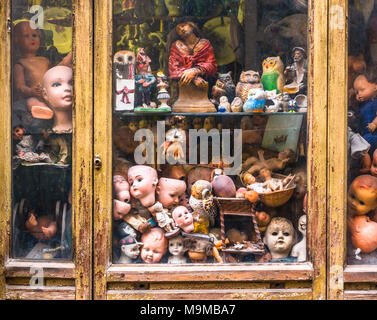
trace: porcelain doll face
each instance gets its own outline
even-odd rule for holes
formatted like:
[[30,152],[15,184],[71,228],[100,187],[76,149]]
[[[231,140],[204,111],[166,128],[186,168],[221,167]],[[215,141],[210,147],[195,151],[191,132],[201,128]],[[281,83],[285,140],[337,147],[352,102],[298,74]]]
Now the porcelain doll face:
[[121,247],[121,251],[128,257],[132,259],[135,259],[139,256],[140,252],[140,245],[136,243],[134,244],[126,245],[122,245]]
[[129,188],[129,184],[127,181],[124,177],[119,175],[115,175],[113,178],[113,184],[115,193],[118,200],[128,203],[130,202],[131,198],[129,191],[130,187]]
[[306,215],[302,215],[299,219],[298,224],[298,230],[303,234],[307,233],[306,232],[307,226],[307,217]]
[[165,178],[160,178],[157,188],[158,201],[162,204],[164,208],[170,209],[174,206],[179,204],[179,200],[181,195],[186,191],[186,184],[184,181],[180,180]]
[[173,210],[172,216],[177,226],[179,227],[184,231],[188,233],[193,231],[194,230],[193,217],[186,207],[182,206],[180,206]]
[[137,236],[136,230],[129,225],[128,223],[124,222],[119,226],[119,233],[122,237],[131,236],[132,238],[136,238]]
[[371,165],[370,172],[372,176],[377,177],[377,149],[376,149],[373,154],[372,164]]
[[128,181],[130,185],[130,190],[131,194],[134,198],[139,199],[142,205],[146,207],[152,206],[155,202],[155,192],[158,180],[157,174],[156,170],[148,166],[141,165],[137,165],[130,168],[128,172]]
[[363,75],[359,75],[355,80],[353,85],[355,90],[356,96],[357,101],[361,102],[368,101],[374,99],[377,95],[377,84],[369,82],[368,82],[367,78]]
[[373,210],[377,207],[377,178],[370,175],[361,175],[356,178],[352,183],[349,189],[347,198],[348,204],[348,211],[352,216],[357,215],[364,215]]
[[141,240],[143,244],[140,255],[142,260],[147,264],[158,263],[166,252],[167,251],[168,243],[167,239],[166,239],[163,231],[161,228],[155,227],[150,230],[142,235]]
[[170,239],[169,240],[169,252],[173,255],[177,256],[178,255],[183,255],[185,251],[184,247],[183,240],[182,236],[177,236],[177,237]]
[[29,22],[23,21],[25,22],[20,22],[15,28],[15,33],[16,41],[17,45],[23,54],[31,53],[36,54],[40,46],[40,39],[39,34],[37,29],[32,29]]
[[72,104],[72,69],[68,67],[62,66],[58,66],[53,68],[52,68],[46,72],[43,78],[42,84],[43,90],[43,96],[44,98],[52,109],[67,109],[71,108]]
[[276,259],[288,257],[290,251],[294,243],[295,237],[295,232],[292,223],[288,220],[284,218],[278,217],[280,218],[273,218],[267,228],[264,238],[264,242],[269,249],[272,257],[272,259]]

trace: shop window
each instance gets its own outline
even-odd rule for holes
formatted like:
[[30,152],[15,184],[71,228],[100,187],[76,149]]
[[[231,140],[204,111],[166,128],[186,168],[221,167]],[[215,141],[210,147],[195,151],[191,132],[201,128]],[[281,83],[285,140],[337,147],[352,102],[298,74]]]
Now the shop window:
[[241,0],[155,1],[113,0],[113,186],[112,261],[117,264],[146,263],[188,264],[193,263],[223,263],[300,262],[307,261],[306,228],[307,95],[308,9],[305,1],[248,1]]

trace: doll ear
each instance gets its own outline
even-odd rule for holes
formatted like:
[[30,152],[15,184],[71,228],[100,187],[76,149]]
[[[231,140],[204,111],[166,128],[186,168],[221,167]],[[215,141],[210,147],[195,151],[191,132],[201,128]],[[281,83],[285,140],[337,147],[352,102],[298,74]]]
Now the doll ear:
[[266,234],[263,238],[263,243],[267,245],[267,241]]
[[157,185],[156,190],[156,192],[159,196],[160,190],[160,185]]
[[47,97],[48,99],[47,92],[47,91],[44,87],[42,90],[42,95],[43,99],[47,102]]

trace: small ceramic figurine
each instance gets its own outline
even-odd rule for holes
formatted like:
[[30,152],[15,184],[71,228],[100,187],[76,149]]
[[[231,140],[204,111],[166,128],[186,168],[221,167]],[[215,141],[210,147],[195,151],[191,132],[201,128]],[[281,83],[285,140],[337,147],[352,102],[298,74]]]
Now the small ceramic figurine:
[[183,264],[187,263],[187,259],[184,255],[184,254],[186,250],[184,246],[184,244],[182,236],[179,236],[169,239],[168,249],[171,255],[168,259],[168,263],[171,264]]
[[277,94],[282,93],[285,84],[284,69],[284,65],[280,58],[281,57],[267,57],[263,62],[263,73],[261,79],[263,85],[263,89],[267,91],[276,90]]
[[284,70],[284,74],[287,79],[288,84],[284,86],[284,90],[292,94],[302,94],[307,95],[307,57],[305,49],[300,47],[296,47],[292,49],[291,54],[293,60],[293,64],[289,66]]
[[263,89],[263,85],[260,81],[260,76],[258,72],[251,70],[247,70],[249,71],[243,71],[240,76],[240,79],[237,85],[236,90],[236,96],[242,99],[242,101],[244,104],[247,100],[250,89]]
[[[136,85],[136,104],[138,108],[142,107],[141,112],[145,109],[152,108],[156,105],[151,103],[151,96],[152,86],[156,81],[156,80],[152,73],[150,66],[151,59],[145,54],[144,48],[140,48],[137,55],[136,60],[136,67],[137,73],[135,77]],[[139,109],[135,108],[136,113]]]
[[172,34],[173,39],[179,39],[171,43],[169,61],[169,73],[170,79],[179,81],[179,95],[178,100],[173,104],[173,112],[216,112],[215,106],[208,100],[208,83],[206,79],[216,76],[217,66],[213,49],[209,41],[200,37],[200,32],[197,26],[191,20],[177,25]]
[[292,224],[288,219],[281,217],[274,217],[268,226],[263,239],[264,242],[267,246],[271,254],[272,260],[278,260],[283,259],[288,257],[293,246],[295,242],[296,237],[294,228]]
[[[16,88],[27,100],[26,104],[33,117],[41,119],[51,119],[53,116],[53,111],[47,106],[43,100],[42,89],[41,85],[43,76],[51,66],[50,61],[45,57],[39,56],[37,55],[40,48],[40,34],[41,30],[33,29],[30,21],[21,21],[14,26],[15,47],[19,50],[21,57],[14,66],[14,79]],[[71,52],[61,61],[59,65],[69,66],[71,62]]]
[[276,96],[276,98],[279,107],[279,111],[288,112],[288,106],[289,102],[291,99],[288,93],[284,92]]
[[375,68],[369,68],[364,74],[360,75],[355,79],[353,84],[356,95],[356,98],[359,103],[361,103],[360,114],[361,121],[360,122],[360,133],[365,140],[371,145],[370,153],[374,152],[377,147],[377,102],[376,98],[377,96],[377,81],[376,72]]
[[229,104],[228,99],[226,96],[222,96],[221,98],[220,96],[220,102],[218,108],[218,112],[231,112],[230,102]]
[[131,236],[125,236],[127,237],[123,238],[119,241],[121,249],[121,255],[118,261],[116,262],[119,264],[128,264],[133,262],[133,260],[137,259],[140,253],[140,247],[144,244],[140,242],[135,241],[137,240]]
[[179,206],[173,210],[172,215],[175,222],[177,226],[187,233],[194,231],[193,217],[186,207],[182,206]]
[[258,89],[250,89],[248,95],[248,100],[244,103],[243,107],[243,111],[245,112],[249,112],[256,113],[264,112],[266,95],[264,90],[260,88],[256,88]]
[[166,252],[168,247],[168,241],[165,236],[164,232],[160,227],[155,227],[150,230],[142,235],[141,240],[143,244],[140,255],[143,261],[148,264],[158,263],[162,258]]
[[232,78],[232,74],[230,70],[228,73],[218,73],[218,79],[216,83],[212,88],[212,100],[210,100],[216,104],[214,105],[219,105],[219,98],[223,96],[226,96],[229,102],[233,101],[236,92],[236,88],[234,84]]
[[151,206],[155,203],[155,191],[157,186],[158,180],[157,171],[151,167],[143,165],[137,165],[132,167],[128,171],[128,181],[130,185],[130,192],[132,196],[140,201],[141,205],[147,208]]
[[241,98],[239,97],[235,97],[231,105],[231,111],[234,112],[242,112],[243,108],[243,103]]
[[159,89],[158,93],[157,98],[160,102],[161,103],[158,109],[164,112],[170,112],[171,108],[167,103],[170,98],[170,96],[167,90],[169,86],[167,82],[167,78],[162,72],[158,72],[157,75],[158,81],[157,88]]
[[357,215],[365,215],[377,208],[377,178],[370,175],[361,175],[354,179],[349,188],[347,200],[348,202],[348,212],[352,217]]
[[31,211],[30,210],[28,219],[25,224],[26,229],[29,231],[32,236],[39,240],[48,240],[50,239],[56,234],[57,230],[57,224],[55,220],[54,222],[50,216],[42,216],[37,218],[34,212],[35,211]]
[[306,215],[303,215],[299,218],[298,223],[298,229],[299,231],[302,235],[302,239],[298,243],[293,246],[291,256],[296,257],[298,262],[302,262],[306,261],[306,241],[307,217]]
[[127,50],[123,50],[115,53],[114,58],[114,66],[115,92],[115,102],[116,108],[114,109],[118,111],[129,110],[133,110],[134,106],[135,94],[135,56],[133,52]]
[[265,91],[266,96],[266,100],[269,100],[273,103],[269,105],[266,105],[266,111],[269,112],[278,112],[280,107],[279,108],[278,96],[280,96],[280,94],[278,95],[276,94],[276,90],[271,90],[273,91]]
[[191,195],[189,201],[189,203],[192,209],[201,216],[209,219],[212,225],[214,224],[214,219],[217,213],[215,203],[213,199],[212,190],[212,185],[209,181],[203,180],[198,180],[192,185],[191,190]]
[[171,209],[179,204],[179,200],[182,195],[186,190],[186,185],[185,181],[181,180],[166,178],[160,178],[156,190],[158,201],[162,204],[164,208]]

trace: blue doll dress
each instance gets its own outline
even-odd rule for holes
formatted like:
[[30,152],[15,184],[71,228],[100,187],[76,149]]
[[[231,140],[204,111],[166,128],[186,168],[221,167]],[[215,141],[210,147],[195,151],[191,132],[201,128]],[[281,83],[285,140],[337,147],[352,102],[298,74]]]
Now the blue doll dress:
[[377,116],[377,99],[373,99],[373,100],[368,101],[362,106],[360,110],[361,122],[360,132],[362,136],[371,146],[370,151],[369,149],[370,154],[373,154],[374,150],[377,149],[377,129],[373,132],[369,132],[368,127],[367,129],[368,124],[372,122]]

